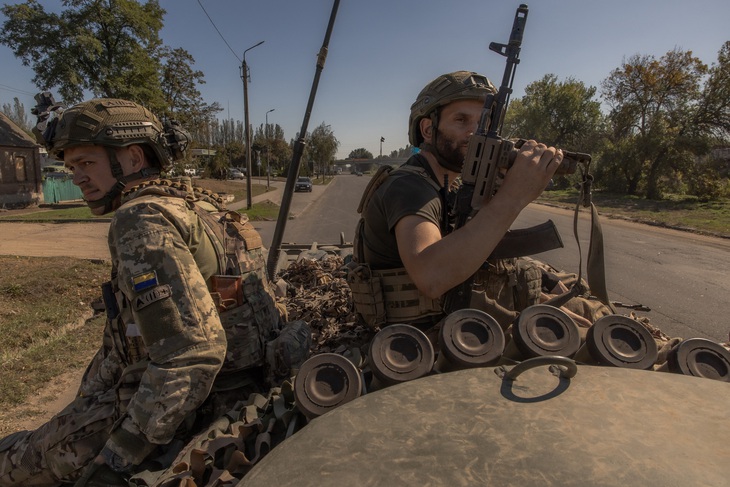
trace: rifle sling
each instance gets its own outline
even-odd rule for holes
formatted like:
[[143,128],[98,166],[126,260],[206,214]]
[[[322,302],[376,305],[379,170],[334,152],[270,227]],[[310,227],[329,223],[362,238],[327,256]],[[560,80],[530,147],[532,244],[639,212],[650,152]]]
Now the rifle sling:
[[603,234],[597,210],[591,199],[590,185],[592,180],[589,174],[584,176],[584,180],[581,186],[581,194],[575,208],[573,226],[574,235],[579,253],[579,263],[578,278],[570,290],[547,301],[543,304],[559,307],[563,305],[573,298],[585,292],[581,283],[582,269],[582,254],[580,242],[578,236],[578,216],[582,201],[585,206],[591,206],[591,229],[588,255],[586,265],[587,280],[591,293],[610,309],[613,314],[617,312],[608,297],[605,274]]
[[509,230],[500,241],[490,255],[488,259],[500,259],[522,257],[536,254],[564,247],[560,234],[552,220],[549,220],[541,224],[532,227],[521,229]]

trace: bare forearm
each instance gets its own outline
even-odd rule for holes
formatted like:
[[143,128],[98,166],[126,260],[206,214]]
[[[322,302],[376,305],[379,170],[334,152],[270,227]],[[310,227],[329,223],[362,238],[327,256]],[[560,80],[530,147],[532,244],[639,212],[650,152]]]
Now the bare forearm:
[[[481,209],[467,224],[442,238],[436,225],[418,217],[407,217],[396,225],[396,235],[402,260],[409,274],[421,292],[432,298],[439,297],[474,274],[491,253],[522,210],[542,192],[562,159],[562,153],[532,141],[528,141],[523,146],[512,168],[508,173],[498,193],[483,205]],[[550,167],[551,162],[557,163]]]
[[437,238],[427,227],[420,225],[415,227],[416,242],[422,242],[409,249],[401,249],[401,253],[406,269],[420,291],[432,298],[439,297],[474,274],[492,252],[521,211],[522,206],[507,198],[495,197],[490,203],[481,209],[478,214],[463,227],[443,238]]

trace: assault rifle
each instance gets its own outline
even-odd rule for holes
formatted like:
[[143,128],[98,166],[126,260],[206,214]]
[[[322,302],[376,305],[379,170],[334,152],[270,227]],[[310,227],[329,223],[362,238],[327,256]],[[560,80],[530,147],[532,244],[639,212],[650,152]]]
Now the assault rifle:
[[[506,66],[498,93],[488,95],[483,106],[476,132],[470,138],[467,153],[462,171],[462,185],[457,192],[454,210],[455,216],[455,228],[460,228],[496,193],[504,177],[504,173],[512,166],[519,150],[525,141],[521,139],[514,141],[502,138],[501,133],[517,64],[520,62],[519,57],[529,6],[521,3],[516,12],[508,44],[491,42],[488,49],[506,57]],[[504,258],[525,256],[563,247],[562,241],[552,220],[531,228],[508,231],[489,258]],[[469,306],[473,277],[452,289],[446,296],[445,308],[448,313]],[[579,164],[588,166],[591,160],[590,154],[563,151],[564,156],[556,174],[573,174]]]

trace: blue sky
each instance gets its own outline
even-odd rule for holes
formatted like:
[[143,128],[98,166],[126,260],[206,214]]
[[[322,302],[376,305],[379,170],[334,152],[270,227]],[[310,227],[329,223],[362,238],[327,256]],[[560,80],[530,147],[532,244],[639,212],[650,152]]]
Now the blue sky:
[[[381,137],[385,137],[384,155],[407,145],[408,110],[422,86],[442,73],[463,69],[481,72],[498,84],[504,71],[504,58],[488,50],[489,41],[507,42],[518,1],[490,0],[341,0],[308,129],[312,130],[323,122],[330,125],[341,144],[337,156],[342,159],[359,146],[379,155]],[[196,60],[195,68],[205,72],[206,84],[199,87],[206,102],[219,102],[224,109],[220,116],[243,120],[243,87],[239,72],[243,51],[262,40],[266,42],[245,54],[252,78],[249,87],[249,119],[254,126],[264,123],[267,110],[269,122],[281,125],[289,141],[301,127],[315,71],[316,56],[322,44],[333,0],[199,0],[226,41],[221,38],[197,0],[159,0],[166,13],[162,39],[168,46],[185,48]],[[660,56],[675,48],[690,50],[708,65],[716,61],[719,49],[730,37],[730,2],[726,0],[610,0],[532,0],[512,97],[522,97],[526,85],[552,72],[561,80],[571,77],[600,88],[600,84],[624,59],[636,54]],[[29,110],[38,88],[33,85],[31,68],[23,67],[7,46],[0,46],[0,103],[10,103],[15,95]],[[48,11],[60,11],[61,1],[39,0]]]

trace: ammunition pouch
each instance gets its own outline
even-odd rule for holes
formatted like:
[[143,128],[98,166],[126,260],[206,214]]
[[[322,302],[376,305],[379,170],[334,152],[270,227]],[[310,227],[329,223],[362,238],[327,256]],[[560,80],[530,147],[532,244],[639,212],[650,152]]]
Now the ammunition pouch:
[[353,262],[347,274],[347,281],[352,293],[353,304],[361,322],[367,326],[373,328],[382,326],[386,323],[385,304],[384,300],[381,280],[373,276],[368,264],[357,264]]
[[471,307],[485,312],[493,316],[504,329],[518,316],[520,311],[528,307],[539,303],[542,285],[542,272],[540,268],[531,258],[514,258],[512,259],[502,259],[488,260],[476,274],[473,282]]
[[371,270],[367,264],[355,264],[348,273],[347,281],[352,292],[355,309],[364,323],[371,327],[382,326],[386,324],[401,323],[410,323],[428,317],[442,314],[441,301],[429,298],[420,292],[404,268],[381,270]]

